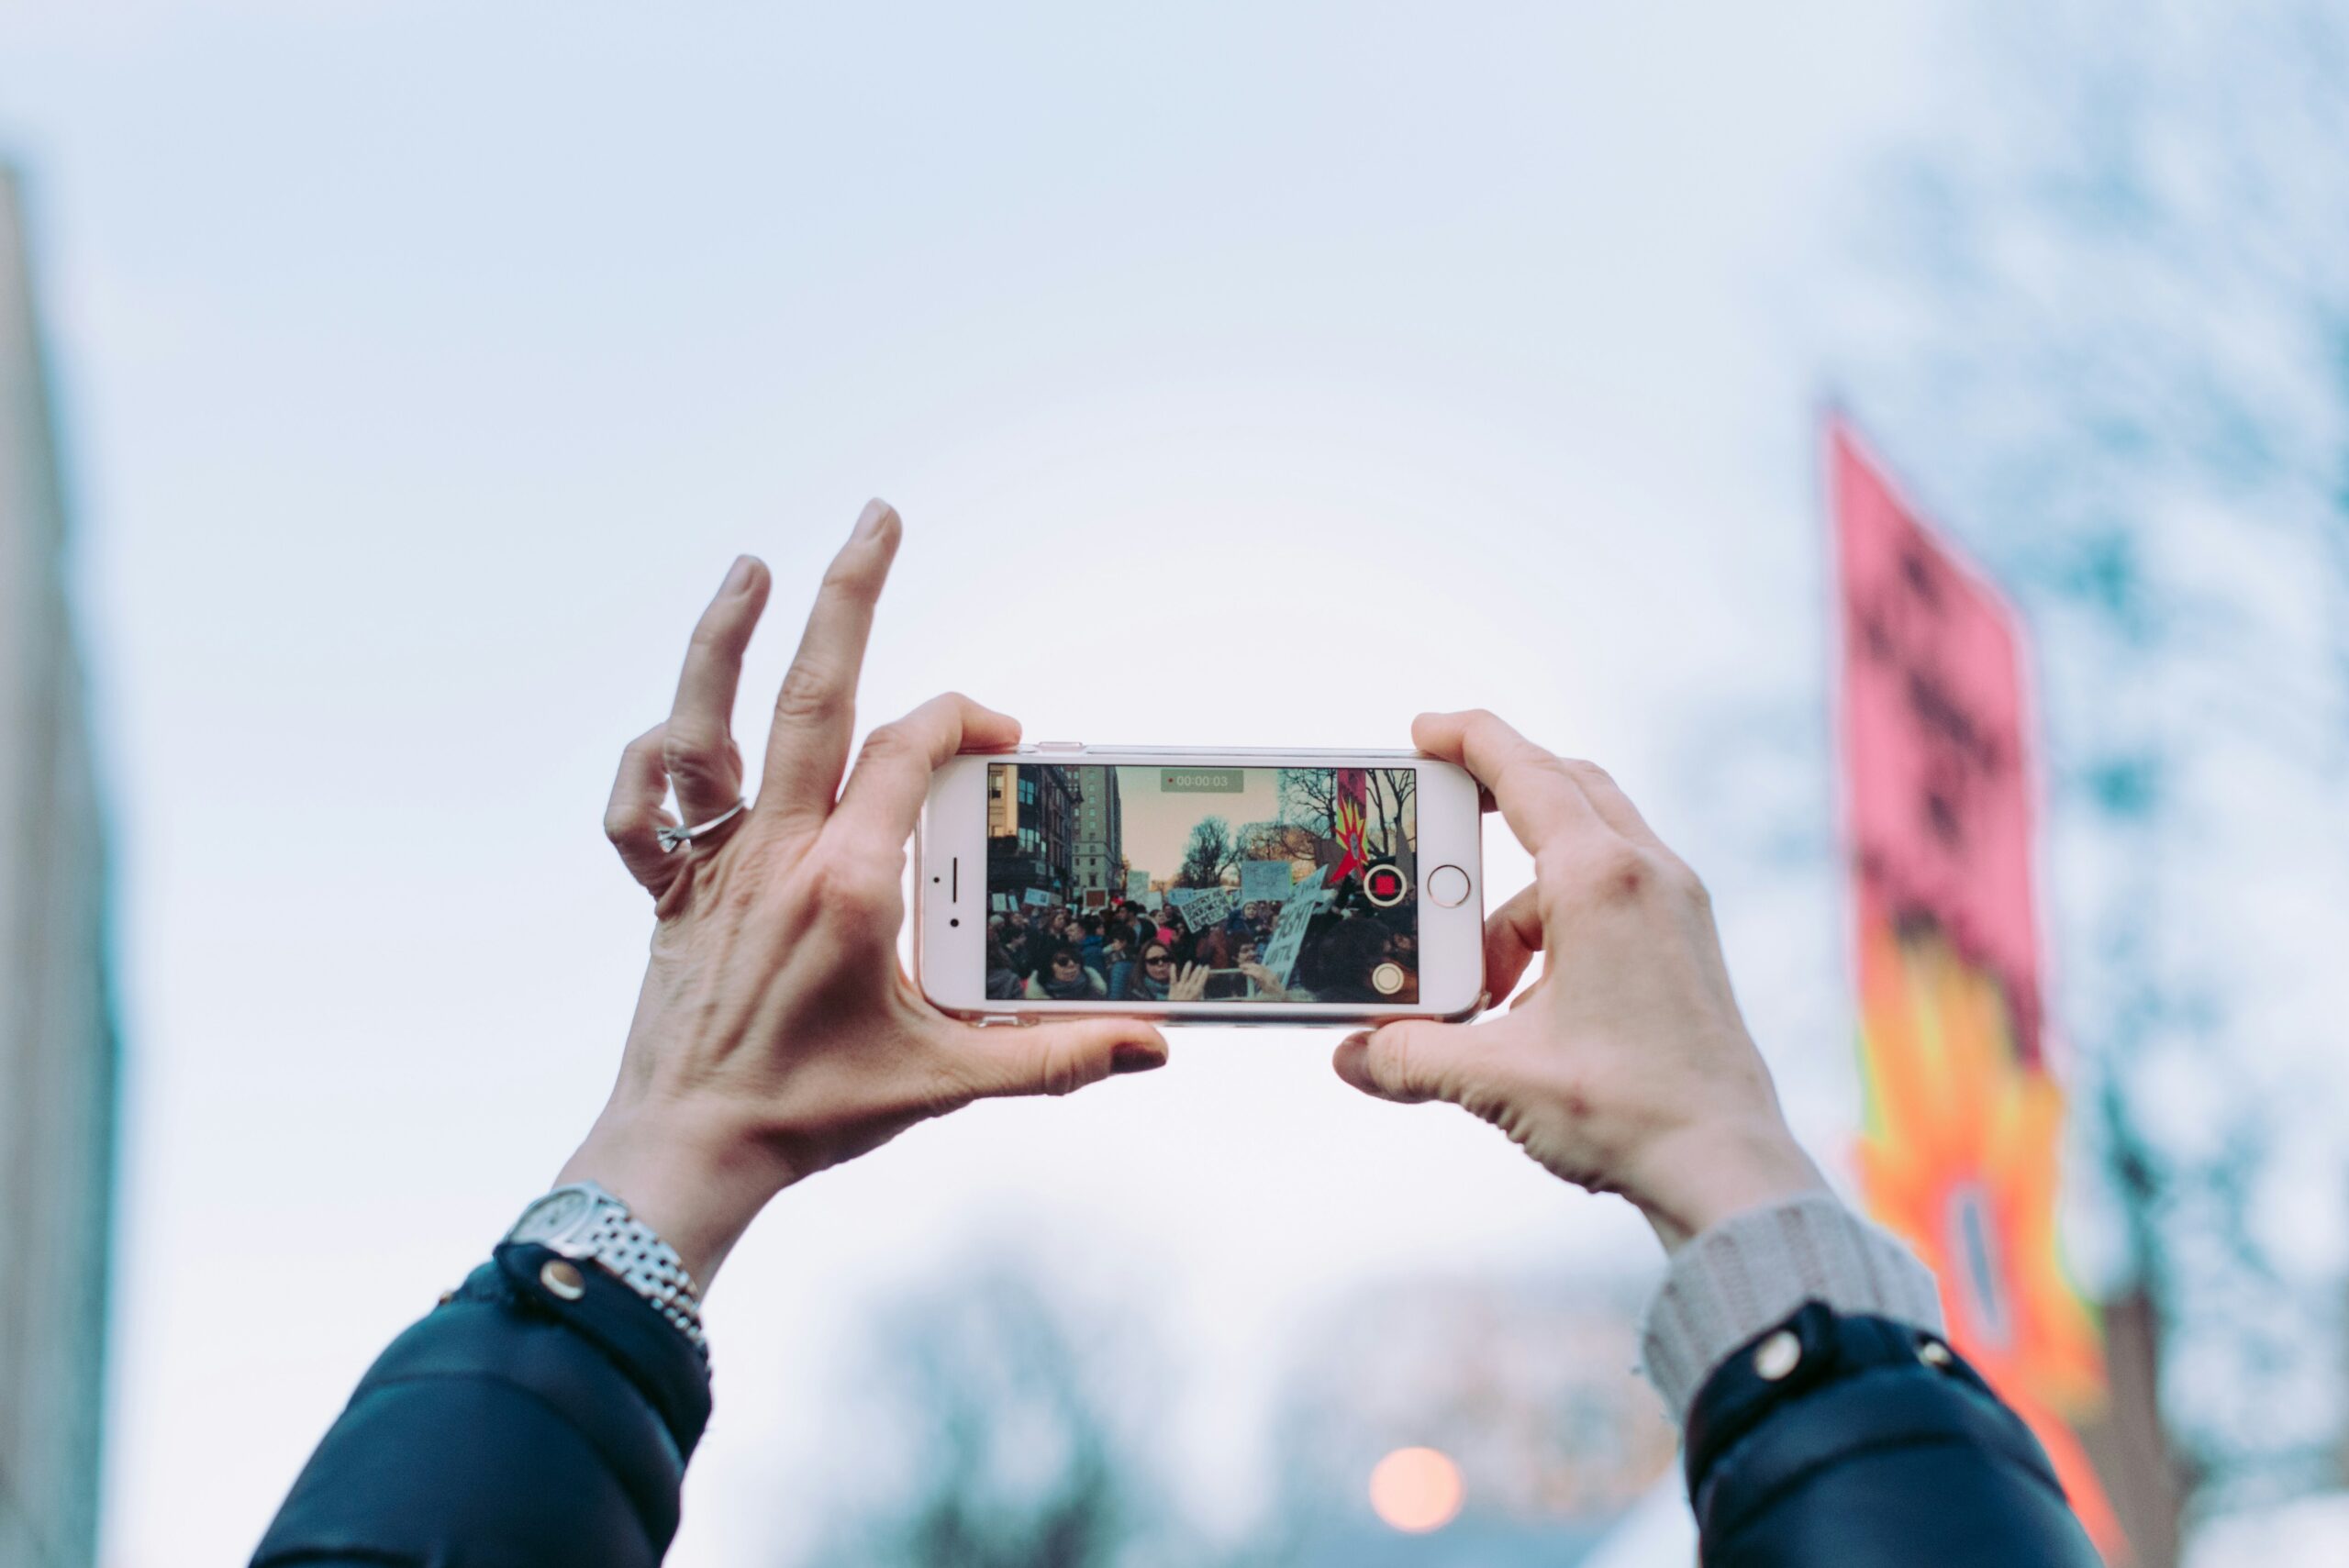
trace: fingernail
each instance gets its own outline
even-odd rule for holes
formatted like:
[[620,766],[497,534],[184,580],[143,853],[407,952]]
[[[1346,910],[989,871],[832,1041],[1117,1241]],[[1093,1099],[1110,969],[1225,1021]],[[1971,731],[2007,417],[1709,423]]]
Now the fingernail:
[[894,515],[891,506],[876,496],[868,502],[861,514],[852,536],[853,539],[860,541],[869,540],[878,537],[886,519]]
[[1111,1066],[1112,1074],[1125,1074],[1149,1071],[1163,1066],[1168,1059],[1163,1051],[1139,1042],[1124,1042],[1114,1049]]
[[746,554],[737,557],[726,578],[721,591],[729,594],[738,594],[747,590],[751,580],[752,558]]

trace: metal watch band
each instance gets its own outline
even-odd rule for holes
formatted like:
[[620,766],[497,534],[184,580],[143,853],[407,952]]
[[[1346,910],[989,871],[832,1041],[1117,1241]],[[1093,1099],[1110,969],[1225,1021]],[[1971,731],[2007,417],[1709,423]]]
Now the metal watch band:
[[568,1256],[598,1263],[657,1307],[707,1357],[706,1336],[701,1324],[698,1288],[684,1266],[679,1254],[616,1198],[596,1207],[584,1229],[552,1245]]
[[[537,1242],[569,1259],[594,1263],[621,1281],[656,1308],[688,1341],[706,1362],[708,1355],[697,1286],[674,1249],[629,1210],[625,1203],[594,1183],[579,1183],[553,1191],[532,1205],[509,1233],[509,1240]],[[533,1221],[561,1197],[585,1198],[584,1213],[551,1229]]]

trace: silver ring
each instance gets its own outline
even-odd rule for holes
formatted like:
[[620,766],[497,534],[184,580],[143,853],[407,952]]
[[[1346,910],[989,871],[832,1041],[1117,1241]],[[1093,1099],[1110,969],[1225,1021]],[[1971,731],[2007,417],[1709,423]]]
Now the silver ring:
[[656,838],[663,853],[672,852],[695,841],[729,823],[747,809],[747,799],[739,797],[737,803],[722,813],[698,825],[663,825],[657,829]]

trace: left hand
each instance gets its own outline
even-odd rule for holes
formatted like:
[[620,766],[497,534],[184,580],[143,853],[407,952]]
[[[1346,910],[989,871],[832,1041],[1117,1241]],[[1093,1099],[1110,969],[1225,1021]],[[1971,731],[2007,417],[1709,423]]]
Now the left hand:
[[674,1247],[704,1289],[735,1241],[775,1193],[816,1172],[869,1151],[914,1124],[985,1096],[1068,1093],[1113,1073],[1162,1066],[1168,1050],[1157,1029],[1133,1019],[1089,1018],[987,1031],[949,1018],[929,1004],[897,962],[905,852],[936,768],[960,751],[1009,748],[1019,724],[957,694],[940,696],[870,733],[842,788],[853,728],[854,692],[876,601],[900,539],[897,515],[876,500],[828,571],[777,700],[757,803],[719,832],[664,854],[656,839],[671,784],[688,823],[711,820],[739,798],[742,764],[728,728],[744,651],[769,593],[764,566],[742,557],[695,629],[670,718],[626,749],[606,827],[623,861],[656,899],[651,954],[610,1101],[559,1179],[600,1182]]

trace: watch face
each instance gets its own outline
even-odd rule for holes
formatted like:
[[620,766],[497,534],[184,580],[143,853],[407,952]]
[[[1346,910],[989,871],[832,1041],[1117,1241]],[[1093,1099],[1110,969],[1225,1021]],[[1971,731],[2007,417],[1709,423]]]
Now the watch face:
[[576,1190],[562,1190],[549,1195],[531,1207],[516,1225],[510,1234],[510,1240],[518,1242],[535,1242],[562,1235],[573,1229],[590,1208],[593,1201],[588,1194]]

